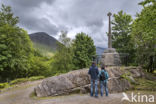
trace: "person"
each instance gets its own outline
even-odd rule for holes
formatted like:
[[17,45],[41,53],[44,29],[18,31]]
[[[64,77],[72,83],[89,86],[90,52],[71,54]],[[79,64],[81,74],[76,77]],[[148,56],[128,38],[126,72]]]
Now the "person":
[[98,78],[99,76],[100,86],[100,92],[102,97],[103,95],[103,91],[104,93],[103,88],[104,86],[105,90],[106,96],[108,96],[108,88],[107,83],[109,76],[107,70],[106,72],[104,64],[101,68],[101,71],[99,73]]
[[[97,66],[96,68],[96,63],[94,62],[93,61],[92,65],[89,70],[88,73],[91,77],[91,90],[90,95],[93,96],[93,89],[95,92],[95,97],[98,98],[98,76],[99,72]],[[95,86],[95,87],[94,88],[94,86]]]

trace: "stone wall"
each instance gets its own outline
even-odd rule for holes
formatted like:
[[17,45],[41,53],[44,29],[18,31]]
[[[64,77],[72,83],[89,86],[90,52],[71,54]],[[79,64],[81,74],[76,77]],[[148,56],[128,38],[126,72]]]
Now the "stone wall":
[[[41,84],[38,85],[34,90],[37,96],[40,97],[53,96],[66,94],[82,92],[80,93],[86,93],[90,91],[90,77],[88,74],[88,69],[79,69],[81,70],[72,71],[68,73],[57,76],[50,77],[43,80]],[[131,73],[131,77],[141,77],[143,74],[140,68],[132,67],[108,67],[107,70],[109,74],[110,77],[108,83],[109,92],[111,93],[124,91],[130,88],[131,88],[130,82],[123,78],[121,78],[121,75],[127,73]]]

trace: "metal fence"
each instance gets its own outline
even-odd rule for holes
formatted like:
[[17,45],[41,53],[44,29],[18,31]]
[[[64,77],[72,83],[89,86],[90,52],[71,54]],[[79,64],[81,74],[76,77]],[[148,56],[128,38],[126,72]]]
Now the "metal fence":
[[[127,53],[119,53],[120,58],[121,62],[121,65],[126,66],[135,65],[139,65],[139,63],[135,62],[131,62],[133,61],[132,57],[129,57],[131,56]],[[156,56],[153,56],[149,58],[149,62],[148,65],[146,65],[145,69],[154,70],[152,71],[156,70]],[[93,61],[95,61],[99,67],[101,63],[101,61],[102,55],[95,55],[97,56],[93,56]]]

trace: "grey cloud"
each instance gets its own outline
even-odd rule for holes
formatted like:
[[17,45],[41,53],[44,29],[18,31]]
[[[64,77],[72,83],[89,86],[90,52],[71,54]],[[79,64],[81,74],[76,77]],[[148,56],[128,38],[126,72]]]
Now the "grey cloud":
[[28,30],[40,31],[41,32],[46,32],[52,35],[56,35],[58,31],[58,28],[53,24],[51,24],[49,20],[45,18],[40,18],[42,19],[31,17],[26,17],[26,20],[24,17],[23,20],[22,19],[20,25],[24,27],[27,27]]
[[8,3],[12,5],[16,5],[16,7],[28,8],[32,8],[40,6],[40,4],[44,3],[51,4],[56,0],[5,0],[6,3]]
[[[141,10],[141,7],[137,5],[137,3],[143,0],[1,0],[2,2],[3,3],[11,6],[16,16],[19,16],[21,22],[18,24],[28,30],[28,32],[33,31],[37,32],[38,31],[43,31],[48,33],[52,35],[56,35],[60,30],[69,31],[76,30],[77,33],[78,32],[88,31],[88,34],[93,38],[96,45],[98,46],[107,47],[107,37],[106,33],[108,29],[108,19],[107,14],[109,11],[113,13],[116,13],[121,10],[129,14],[129,13],[134,17],[135,14]],[[82,28],[80,27],[85,27],[85,29],[83,30],[77,31],[77,28]],[[105,23],[102,22],[105,21]]]
[[35,9],[39,9],[41,4],[45,3],[49,5],[53,5],[51,4],[56,0],[13,0],[9,1],[9,0],[7,1],[3,1],[4,4],[9,5],[11,6],[13,11],[15,14],[15,15],[19,17],[20,21],[19,25],[31,31],[37,31],[35,32],[41,31],[46,32],[50,34],[55,35],[57,34],[58,30],[55,25],[50,23],[50,21],[46,18],[39,18],[41,14],[39,13],[41,12],[35,12]]

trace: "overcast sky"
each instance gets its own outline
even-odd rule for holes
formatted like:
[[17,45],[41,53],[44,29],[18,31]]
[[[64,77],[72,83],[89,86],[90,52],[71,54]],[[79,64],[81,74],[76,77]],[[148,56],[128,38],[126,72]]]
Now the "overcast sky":
[[107,14],[109,11],[113,13],[117,13],[118,11],[122,10],[128,14],[132,15],[133,19],[135,16],[136,12],[140,12],[142,8],[138,4],[138,3],[143,0],[0,0],[0,4],[10,5],[15,15],[19,17],[20,21],[19,26],[23,27],[26,31],[27,30],[30,35],[30,33],[39,32],[45,32],[52,36],[53,36],[58,39],[58,34],[60,34],[60,31],[68,31],[68,36],[72,38],[74,38],[75,34],[80,32],[84,32],[86,33],[93,38],[94,41],[96,46],[105,47],[106,49],[107,45],[107,37],[106,33],[108,30],[108,19]]

